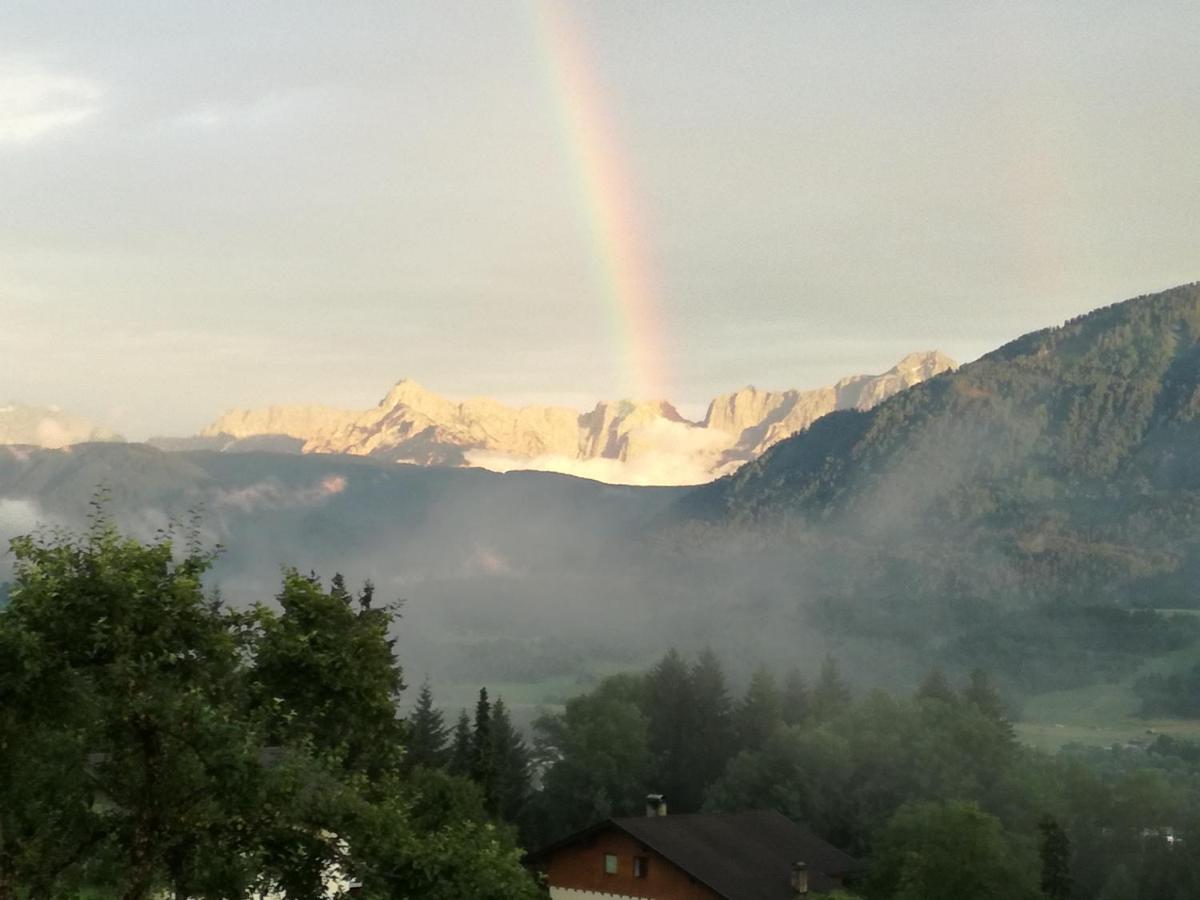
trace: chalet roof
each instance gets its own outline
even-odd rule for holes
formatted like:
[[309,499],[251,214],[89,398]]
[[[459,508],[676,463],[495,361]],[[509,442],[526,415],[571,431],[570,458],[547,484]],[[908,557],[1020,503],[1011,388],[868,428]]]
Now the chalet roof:
[[615,818],[550,846],[536,856],[544,858],[560,848],[613,826],[663,857],[727,900],[796,900],[790,882],[793,863],[801,861],[807,865],[810,892],[833,891],[838,885],[832,877],[858,872],[862,867],[861,862],[832,846],[808,829],[771,810],[726,814],[695,814]]

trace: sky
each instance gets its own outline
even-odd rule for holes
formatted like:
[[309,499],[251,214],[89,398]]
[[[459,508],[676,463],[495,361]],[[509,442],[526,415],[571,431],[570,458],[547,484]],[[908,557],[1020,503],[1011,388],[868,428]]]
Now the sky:
[[445,394],[587,407],[603,397],[663,395],[697,416],[711,396],[751,383],[766,388],[813,387],[851,373],[884,371],[909,351],[937,348],[964,362],[1016,336],[1118,300],[1200,279],[1200,53],[1200,5],[1190,2],[754,2],[431,2],[9,2],[0,5],[0,399],[64,407],[134,437],[193,433],[227,408],[306,402],[366,409],[404,376]]

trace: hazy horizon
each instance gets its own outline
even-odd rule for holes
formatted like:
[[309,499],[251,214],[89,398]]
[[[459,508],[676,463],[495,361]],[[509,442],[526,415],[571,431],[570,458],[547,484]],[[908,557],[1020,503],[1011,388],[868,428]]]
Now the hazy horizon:
[[4,312],[2,400],[61,407],[134,437],[192,433],[226,409],[292,402],[368,408],[401,376],[444,394],[579,406],[638,393],[645,382],[692,416],[712,396],[751,383],[768,388],[815,387],[852,373],[883,372],[908,352],[936,348],[963,363],[1012,338],[1105,304],[1199,278],[1192,215],[1200,195],[1194,98],[1200,94],[1200,62],[1192,46],[1200,15],[1194,4],[843,4],[514,3],[336,7],[284,5],[48,4],[0,10],[0,312]]

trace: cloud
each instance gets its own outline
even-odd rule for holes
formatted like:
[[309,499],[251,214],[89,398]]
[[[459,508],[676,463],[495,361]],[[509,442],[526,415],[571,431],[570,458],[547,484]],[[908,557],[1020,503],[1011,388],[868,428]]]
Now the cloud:
[[56,132],[76,126],[95,116],[102,110],[104,91],[98,83],[78,76],[50,71],[38,65],[0,64],[0,143],[20,144],[42,139]]
[[722,451],[728,448],[731,439],[723,433],[669,420],[653,420],[630,430],[627,434],[628,459],[596,458],[584,459],[550,455],[527,459],[500,454],[475,451],[467,454],[467,464],[500,472],[523,470],[556,472],[613,484],[642,485],[690,485],[706,483],[714,479],[718,459]]
[[0,498],[0,538],[6,539],[35,530],[44,519],[36,504],[30,501],[10,498]]
[[329,475],[309,486],[291,489],[272,478],[239,488],[220,492],[216,498],[215,505],[235,508],[243,512],[249,512],[259,509],[276,509],[315,506],[344,491],[347,484],[345,476]]

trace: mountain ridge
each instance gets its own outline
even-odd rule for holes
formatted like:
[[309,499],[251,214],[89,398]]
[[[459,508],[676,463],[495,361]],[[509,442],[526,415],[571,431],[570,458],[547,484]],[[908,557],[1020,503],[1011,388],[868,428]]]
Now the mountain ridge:
[[271,444],[303,453],[344,453],[426,465],[475,465],[500,471],[529,468],[581,475],[615,483],[680,484],[705,482],[758,456],[774,443],[838,408],[867,408],[893,394],[957,365],[938,351],[909,354],[885,374],[848,376],[832,385],[809,390],[762,391],[752,386],[714,398],[701,422],[688,421],[667,400],[606,400],[583,412],[561,406],[511,406],[485,397],[452,401],[409,379],[401,379],[372,410],[358,411],[318,406],[279,406],[228,411],[201,431],[196,439],[157,439],[151,442],[168,449],[256,450]]

